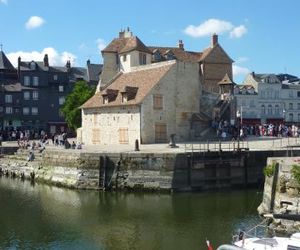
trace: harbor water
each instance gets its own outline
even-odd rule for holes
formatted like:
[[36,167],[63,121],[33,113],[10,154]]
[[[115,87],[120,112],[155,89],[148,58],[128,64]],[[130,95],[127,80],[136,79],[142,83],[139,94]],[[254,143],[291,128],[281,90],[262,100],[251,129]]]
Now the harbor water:
[[260,221],[256,210],[261,200],[262,193],[256,190],[229,191],[219,192],[162,194],[152,193],[124,193],[72,190],[24,181],[1,177],[0,182],[0,249],[110,249],[114,250],[154,249],[178,249],[203,250],[207,249],[205,241],[208,238],[214,247],[222,243],[229,243],[233,234],[239,229],[250,228]]

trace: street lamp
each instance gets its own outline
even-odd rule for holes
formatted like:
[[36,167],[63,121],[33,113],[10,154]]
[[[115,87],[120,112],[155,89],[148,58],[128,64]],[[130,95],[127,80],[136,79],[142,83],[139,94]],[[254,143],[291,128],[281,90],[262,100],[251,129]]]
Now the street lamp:
[[242,117],[240,111],[238,110],[237,109],[236,116],[238,119],[237,118],[238,128],[238,133],[237,137],[238,141],[238,152],[240,149],[240,134],[241,122],[240,118]]

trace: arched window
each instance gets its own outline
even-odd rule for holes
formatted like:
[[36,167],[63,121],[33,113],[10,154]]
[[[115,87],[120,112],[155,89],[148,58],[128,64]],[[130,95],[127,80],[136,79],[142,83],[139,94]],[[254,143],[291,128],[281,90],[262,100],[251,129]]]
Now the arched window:
[[279,105],[275,105],[275,114],[279,114]]
[[272,105],[269,104],[268,107],[268,114],[272,114]]
[[261,108],[261,114],[265,114],[265,105],[262,105]]

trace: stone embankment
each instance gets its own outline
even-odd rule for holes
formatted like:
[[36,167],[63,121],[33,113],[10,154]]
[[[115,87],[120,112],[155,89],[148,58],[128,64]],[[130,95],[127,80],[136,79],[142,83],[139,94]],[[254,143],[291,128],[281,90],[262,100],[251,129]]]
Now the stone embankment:
[[[258,212],[261,214],[271,213],[276,214],[300,214],[300,157],[270,157],[267,161],[267,167],[264,189],[263,200],[258,208]],[[299,232],[300,228],[300,221],[281,219],[273,219],[271,226],[276,232],[288,233]]]

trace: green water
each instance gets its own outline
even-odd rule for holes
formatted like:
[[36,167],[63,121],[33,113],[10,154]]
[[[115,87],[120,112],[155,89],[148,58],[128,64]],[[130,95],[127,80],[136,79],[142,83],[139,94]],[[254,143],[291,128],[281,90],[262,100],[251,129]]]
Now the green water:
[[32,185],[28,182],[24,182],[3,177],[0,180],[0,249],[131,249],[192,249],[206,250],[205,239],[208,238],[214,246],[229,242],[234,231],[240,228],[249,228],[256,224],[259,220],[256,209],[261,199],[261,194],[256,191],[241,191],[198,193],[160,194],[138,193],[105,193],[94,191],[76,191],[39,184]]

